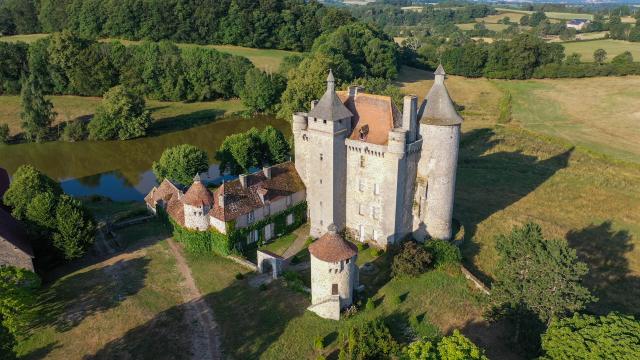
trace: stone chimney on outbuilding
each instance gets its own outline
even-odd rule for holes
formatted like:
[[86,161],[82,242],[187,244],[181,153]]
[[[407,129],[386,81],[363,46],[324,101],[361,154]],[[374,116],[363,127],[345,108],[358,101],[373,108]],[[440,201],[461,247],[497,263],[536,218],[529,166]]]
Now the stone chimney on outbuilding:
[[247,188],[247,181],[248,175],[246,174],[240,174],[239,177],[239,181],[242,187],[243,188]]

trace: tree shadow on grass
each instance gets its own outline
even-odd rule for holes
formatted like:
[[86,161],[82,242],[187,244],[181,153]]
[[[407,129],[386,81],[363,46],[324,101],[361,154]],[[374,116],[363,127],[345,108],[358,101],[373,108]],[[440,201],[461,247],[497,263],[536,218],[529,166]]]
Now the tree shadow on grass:
[[172,132],[179,131],[210,123],[214,121],[225,114],[225,110],[215,109],[205,109],[185,114],[183,114],[158,120],[153,123],[147,132],[148,137],[158,136],[164,134]]
[[20,357],[21,359],[36,360],[42,359],[46,358],[49,353],[55,349],[62,347],[56,342],[54,342],[33,350],[28,353],[23,355]]
[[502,320],[495,322],[489,322],[483,320],[479,321],[470,321],[460,328],[460,332],[471,340],[476,345],[485,350],[487,356],[491,359],[497,359],[512,360],[525,359],[526,357],[516,351],[515,346],[510,346],[511,336],[510,327],[506,320]]
[[598,302],[589,306],[589,310],[602,314],[612,311],[618,311],[628,314],[640,315],[640,278],[631,274],[629,262],[625,255],[634,250],[634,246],[632,237],[627,230],[614,230],[611,221],[606,221],[598,225],[592,224],[582,229],[569,231],[565,236],[570,246],[576,249],[579,259],[589,265],[590,270],[585,279],[585,283],[598,298]]
[[143,287],[146,278],[148,265],[150,260],[145,258],[135,258],[126,260],[120,260],[107,266],[78,273],[65,277],[43,291],[39,298],[37,309],[38,318],[32,326],[54,326],[57,331],[66,331],[74,327],[87,317],[117,306],[128,297],[137,293]]
[[574,148],[562,152],[543,160],[535,156],[524,154],[520,151],[506,152],[507,151],[489,152],[495,147],[501,143],[502,139],[491,129],[485,128],[474,130],[464,135],[460,143],[460,147],[454,217],[458,219],[464,224],[465,231],[463,249],[466,259],[465,263],[475,275],[485,282],[490,282],[491,278],[473,265],[475,256],[480,252],[479,244],[473,241],[478,225],[492,215],[504,209],[517,202],[535,190],[560,170],[567,167]]

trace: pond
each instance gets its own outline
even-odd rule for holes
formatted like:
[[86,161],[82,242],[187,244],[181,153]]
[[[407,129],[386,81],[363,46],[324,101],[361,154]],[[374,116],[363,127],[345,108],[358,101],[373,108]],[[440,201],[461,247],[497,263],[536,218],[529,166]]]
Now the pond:
[[153,162],[158,160],[166,148],[181,144],[191,144],[207,151],[210,161],[209,176],[214,178],[220,175],[214,158],[215,152],[228,135],[245,131],[253,127],[261,129],[270,124],[283,132],[287,137],[291,135],[290,125],[287,121],[265,116],[257,116],[247,119],[236,116],[229,116],[203,125],[159,135],[124,141],[85,141],[72,143],[59,141],[40,144],[28,143],[0,146],[0,166],[8,170],[9,174],[13,174],[20,165],[31,164],[52,178],[58,180],[66,193],[76,196],[102,195],[116,201],[142,200],[152,187],[158,182],[151,170]]

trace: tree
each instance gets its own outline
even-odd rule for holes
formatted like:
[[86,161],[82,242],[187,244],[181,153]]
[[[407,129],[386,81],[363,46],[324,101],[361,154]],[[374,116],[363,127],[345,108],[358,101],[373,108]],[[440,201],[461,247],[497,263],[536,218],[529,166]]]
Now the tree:
[[42,192],[34,196],[33,199],[27,208],[26,215],[26,219],[45,231],[50,231],[56,228],[56,219],[54,215],[56,211],[58,196],[50,191]]
[[402,360],[488,360],[483,350],[479,348],[456,329],[452,335],[444,337],[435,345],[430,341],[422,340],[411,343],[403,352]]
[[40,284],[40,280],[36,274],[31,271],[11,266],[2,265],[0,268],[0,324],[8,330],[11,334],[16,335],[20,333],[29,322],[32,308],[35,302],[35,290],[39,288]]
[[61,251],[66,260],[71,260],[81,257],[94,242],[96,229],[95,224],[93,219],[82,206],[79,200],[77,200],[67,195],[62,195],[59,199],[55,213],[56,225],[56,230],[53,236],[53,244],[57,249]]
[[149,111],[145,109],[145,102],[142,97],[127,90],[123,86],[119,85],[112,88],[106,93],[101,104],[97,107],[96,114],[89,124],[89,138],[97,140],[106,140],[117,139],[124,140],[144,136],[148,127],[152,124],[152,119]]
[[4,204],[12,208],[12,215],[17,219],[21,220],[26,219],[26,215],[28,208],[31,203],[39,194],[49,192],[57,196],[63,193],[59,184],[30,165],[21,165],[13,175],[13,178],[8,190],[4,195],[3,200]]
[[540,358],[545,360],[612,359],[624,359],[631,360],[640,358],[640,322],[632,316],[619,314],[614,312],[604,316],[598,316],[575,314],[571,317],[553,321],[542,338],[542,347],[545,354]]
[[436,239],[433,239],[426,242],[425,246],[426,250],[430,253],[432,257],[436,267],[441,267],[450,264],[459,264],[462,260],[462,256],[459,248],[455,245],[449,241]]
[[633,56],[630,51],[626,51],[622,53],[617,55],[613,58],[611,62],[614,64],[621,65],[629,64],[633,63]]
[[10,138],[10,130],[8,124],[4,124],[0,125],[0,144],[5,144],[9,142]]
[[244,86],[240,94],[243,104],[249,108],[252,112],[268,112],[274,109],[280,98],[282,92],[286,85],[286,80],[281,74],[268,74],[257,68],[253,68],[246,72],[244,82]]
[[22,127],[28,140],[40,142],[44,140],[50,131],[50,127],[57,114],[53,110],[53,105],[49,100],[45,99],[42,90],[41,85],[33,75],[29,76],[22,86],[21,101],[21,113]]
[[154,162],[152,167],[154,173],[159,180],[166,179],[185,185],[191,184],[195,175],[208,171],[209,165],[209,160],[206,152],[192,145],[182,144],[165,150],[158,162]]
[[291,149],[283,133],[270,125],[268,125],[260,134],[260,139],[264,147],[265,153],[264,160],[271,165],[278,164],[289,160],[290,153]]
[[248,172],[250,168],[258,167],[263,164],[264,156],[264,152],[262,143],[260,139],[260,133],[257,129],[253,128],[244,133],[234,134],[227,137],[216,154],[216,158],[220,163],[220,172],[229,172],[235,175]]
[[570,65],[576,65],[581,63],[581,54],[575,53],[571,53],[573,54],[568,55],[565,60],[565,64]]
[[412,241],[408,241],[403,244],[400,252],[394,256],[392,266],[392,272],[393,276],[410,276],[414,277],[419,275],[426,271],[432,262],[432,256],[424,247]]
[[339,359],[349,360],[370,359],[387,359],[398,352],[399,348],[397,343],[391,335],[389,329],[382,320],[377,319],[368,322],[362,321],[355,323],[340,334],[340,348]]
[[598,49],[594,51],[593,58],[595,62],[599,64],[603,64],[606,61],[607,57],[607,52],[603,49]]
[[581,283],[583,277],[588,271],[587,265],[577,260],[576,251],[568,246],[566,240],[558,239],[544,239],[541,227],[533,222],[520,227],[514,228],[510,234],[497,236],[496,248],[500,257],[497,267],[491,294],[491,310],[488,315],[492,318],[509,318],[515,326],[514,337],[515,341],[520,341],[520,332],[523,324],[532,316],[542,323],[548,324],[552,319],[583,309],[585,305],[595,299]]
[[546,14],[542,11],[536,11],[529,16],[529,20],[528,25],[533,27],[537,26],[542,22],[546,20],[547,20],[547,18]]

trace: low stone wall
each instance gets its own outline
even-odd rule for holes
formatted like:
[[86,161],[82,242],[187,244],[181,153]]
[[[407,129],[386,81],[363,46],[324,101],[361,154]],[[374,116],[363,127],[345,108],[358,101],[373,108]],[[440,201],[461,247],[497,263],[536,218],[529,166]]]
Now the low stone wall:
[[490,289],[467,269],[462,265],[460,267],[462,272],[467,279],[474,283],[475,287],[477,288],[487,295],[491,294],[490,293]]
[[243,258],[237,256],[231,255],[227,256],[226,257],[226,258],[235,262],[242,266],[246,267],[247,268],[252,271],[257,272],[258,270],[257,265]]

